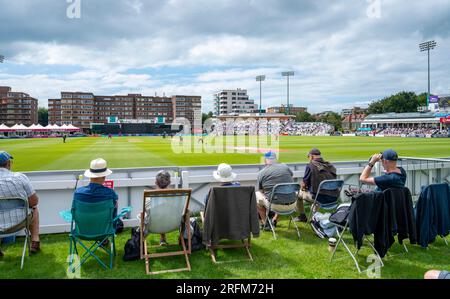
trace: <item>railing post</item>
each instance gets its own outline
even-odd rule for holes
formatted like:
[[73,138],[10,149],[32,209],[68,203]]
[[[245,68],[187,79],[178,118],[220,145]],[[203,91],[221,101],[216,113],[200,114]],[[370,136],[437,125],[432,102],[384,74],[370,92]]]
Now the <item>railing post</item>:
[[182,171],[181,174],[182,184],[182,188],[185,189],[189,188],[189,171]]

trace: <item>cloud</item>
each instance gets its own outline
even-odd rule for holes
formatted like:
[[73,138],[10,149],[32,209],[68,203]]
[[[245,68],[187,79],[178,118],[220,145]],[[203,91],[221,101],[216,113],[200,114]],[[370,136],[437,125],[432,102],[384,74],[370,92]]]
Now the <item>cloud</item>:
[[41,105],[46,105],[46,99],[58,97],[61,90],[91,91],[100,94],[123,94],[128,92],[169,94],[184,93],[202,95],[204,112],[212,109],[212,94],[221,89],[230,88],[248,89],[250,97],[259,102],[259,86],[254,77],[264,73],[268,79],[262,85],[263,107],[286,102],[286,79],[281,77],[281,71],[292,70],[296,73],[290,83],[291,103],[306,106],[313,112],[332,109],[337,110],[359,103],[364,103],[403,90],[421,92],[426,89],[427,55],[419,52],[418,43],[433,38],[439,45],[432,52],[432,91],[436,93],[449,93],[450,85],[450,3],[445,0],[419,1],[381,0],[380,18],[370,18],[367,14],[368,2],[364,0],[351,1],[249,0],[144,1],[134,0],[118,1],[82,0],[80,20],[66,18],[66,1],[40,0],[32,1],[20,0],[10,1],[0,0],[0,18],[5,26],[0,26],[0,52],[6,56],[5,64],[0,65],[0,85],[11,85],[14,90],[23,90],[40,99]]

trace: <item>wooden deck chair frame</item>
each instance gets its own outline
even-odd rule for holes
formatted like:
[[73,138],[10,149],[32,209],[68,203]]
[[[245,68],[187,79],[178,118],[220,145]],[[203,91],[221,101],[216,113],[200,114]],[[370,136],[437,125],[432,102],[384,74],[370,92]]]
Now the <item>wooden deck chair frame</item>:
[[0,238],[5,238],[18,235],[22,230],[25,233],[24,244],[22,252],[21,263],[21,271],[23,268],[26,251],[28,248],[28,255],[31,256],[31,242],[30,223],[31,217],[30,219],[29,208],[28,199],[17,197],[3,197],[5,198],[0,198],[0,200],[15,200],[24,202],[24,207],[26,217],[21,222],[16,225],[17,229],[8,233],[0,234]]
[[[226,263],[236,262],[249,261],[253,262],[253,258],[250,251],[251,243],[251,235],[245,240],[245,239],[241,240],[241,244],[212,244],[207,246],[207,247],[210,252],[211,258],[213,263],[217,264]],[[248,259],[231,260],[227,261],[217,261],[217,257],[216,252],[219,249],[235,249],[238,248],[244,248],[248,257]],[[202,211],[200,213],[202,223],[204,223],[204,212]]]
[[[191,252],[191,243],[190,220],[189,206],[192,189],[162,189],[160,190],[144,190],[143,201],[143,207],[140,219],[140,253],[141,259],[145,259],[146,274],[149,275],[186,271],[190,271],[191,269],[188,253],[189,255]],[[180,223],[179,236],[179,240],[182,246],[183,250],[177,251],[158,253],[149,253],[150,248],[156,248],[161,246],[149,246],[144,235],[145,229],[145,218],[146,206],[145,208],[146,198],[157,197],[173,197],[175,196],[187,196],[186,204],[184,208],[183,217],[184,222]],[[186,267],[180,268],[157,271],[151,271],[150,266],[150,260],[156,258],[172,256],[177,256],[179,255],[184,255],[185,257]],[[188,241],[187,247],[184,238],[184,229],[187,229]],[[167,246],[180,246],[174,244]]]

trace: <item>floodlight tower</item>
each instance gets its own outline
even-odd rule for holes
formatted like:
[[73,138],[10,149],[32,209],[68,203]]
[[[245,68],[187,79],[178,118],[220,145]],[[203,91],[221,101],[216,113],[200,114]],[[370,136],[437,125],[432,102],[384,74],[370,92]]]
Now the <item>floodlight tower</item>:
[[294,72],[292,71],[288,71],[286,72],[282,72],[282,76],[288,77],[287,78],[287,107],[286,113],[288,116],[290,112],[289,99],[289,78],[290,76],[294,76]]
[[260,75],[256,77],[256,81],[260,82],[260,107],[259,109],[260,113],[259,113],[261,116],[262,112],[262,105],[261,101],[262,87],[262,81],[265,81],[265,75]]
[[422,42],[424,43],[419,44],[420,51],[422,52],[427,51],[428,57],[428,85],[427,102],[427,106],[429,105],[430,91],[430,50],[434,49],[436,45],[436,43],[433,39],[432,41]]

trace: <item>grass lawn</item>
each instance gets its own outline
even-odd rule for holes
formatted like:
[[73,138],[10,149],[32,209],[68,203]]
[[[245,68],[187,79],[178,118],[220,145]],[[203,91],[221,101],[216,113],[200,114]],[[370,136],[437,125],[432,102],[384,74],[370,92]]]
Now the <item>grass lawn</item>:
[[[337,259],[332,262],[329,261],[331,254],[328,250],[328,243],[326,239],[320,239],[314,235],[310,227],[304,223],[300,223],[301,239],[299,240],[293,227],[287,229],[288,221],[284,219],[277,226],[278,239],[274,240],[270,232],[262,232],[260,237],[253,239],[252,254],[255,262],[231,262],[218,265],[212,263],[209,252],[205,250],[195,252],[189,257],[193,271],[146,276],[143,260],[128,262],[122,260],[124,244],[130,236],[130,229],[126,230],[117,236],[117,256],[112,270],[103,270],[93,258],[81,267],[81,278],[199,278],[340,278],[368,278],[367,273],[358,274],[350,257],[341,246],[337,253]],[[43,235],[41,241],[41,252],[31,257],[26,257],[24,269],[20,271],[20,261],[23,238],[18,238],[17,244],[3,246],[5,256],[0,259],[0,278],[66,278],[67,257],[69,241],[66,233],[56,235]],[[450,247],[445,245],[444,241],[439,238],[436,242],[430,245],[429,249],[423,249],[415,245],[411,245],[407,242],[409,253],[405,253],[402,247],[397,243],[392,246],[388,256],[384,258],[385,266],[380,269],[381,278],[423,278],[424,273],[429,269],[449,269]],[[153,270],[160,270],[169,267],[180,267],[184,265],[184,257],[165,257],[152,263]],[[218,260],[225,261],[232,259],[245,259],[244,251],[240,249],[229,249],[225,251],[219,251]],[[360,264],[364,269],[374,261],[366,261],[371,252],[366,245],[360,251],[359,260]],[[168,243],[176,243],[177,233],[168,234]],[[159,235],[150,235],[147,239],[157,244]],[[346,240],[352,244],[351,237]],[[99,255],[106,259],[106,254]]]
[[[217,145],[221,139],[217,139],[214,148],[224,152],[207,153],[200,151],[196,153],[176,153],[172,151],[171,140],[158,137],[114,137],[111,141],[104,137],[88,137],[86,138],[69,138],[64,145],[61,139],[38,139],[0,140],[0,150],[5,150],[14,156],[14,171],[23,171],[85,169],[91,160],[100,157],[107,160],[110,168],[124,168],[158,166],[216,165],[223,162],[231,164],[257,164],[261,162],[261,154],[248,152],[244,153],[235,152],[240,148],[239,141],[235,139],[235,143],[226,147]],[[402,156],[425,157],[450,157],[450,138],[435,139],[417,138],[383,138],[361,137],[316,137],[282,136],[279,141],[280,158],[281,162],[304,162],[308,151],[313,147],[318,147],[322,152],[325,158],[331,161],[367,160],[371,154],[393,147]],[[266,149],[275,147],[270,145],[259,146]],[[190,141],[188,137],[184,137],[185,145]],[[200,146],[196,141],[192,140],[192,144]],[[247,141],[247,147],[252,144]]]

